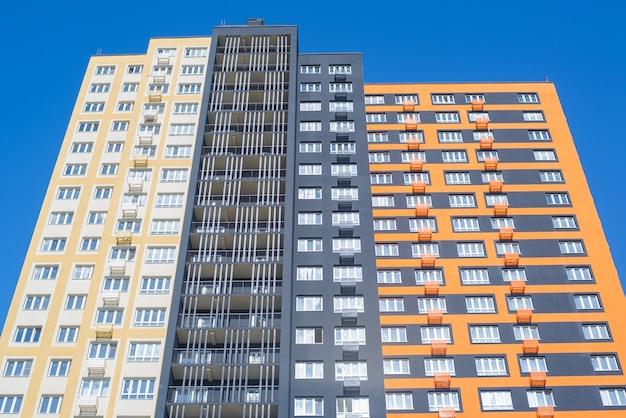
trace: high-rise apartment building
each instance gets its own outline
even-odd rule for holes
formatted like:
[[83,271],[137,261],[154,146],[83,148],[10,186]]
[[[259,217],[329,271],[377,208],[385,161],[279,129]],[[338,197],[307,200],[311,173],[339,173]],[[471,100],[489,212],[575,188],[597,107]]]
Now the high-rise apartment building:
[[0,341],[0,416],[273,418],[318,416],[344,418],[489,416],[534,417],[625,416],[626,380],[620,363],[626,356],[626,333],[621,324],[625,300],[555,88],[551,83],[364,84],[361,54],[299,54],[295,26],[266,26],[252,19],[244,26],[215,27],[211,38],[152,38],[146,54],[91,57],[47,192]]

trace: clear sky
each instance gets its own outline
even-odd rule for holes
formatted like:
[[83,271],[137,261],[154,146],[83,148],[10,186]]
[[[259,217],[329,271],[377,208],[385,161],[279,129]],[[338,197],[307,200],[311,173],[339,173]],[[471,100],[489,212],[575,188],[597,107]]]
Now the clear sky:
[[0,18],[2,100],[0,104],[0,143],[4,150],[0,167],[0,178],[4,190],[0,213],[5,222],[4,236],[0,243],[1,282],[4,291],[0,293],[0,324],[3,324],[34,226],[89,57],[101,48],[103,54],[145,53],[150,37],[185,36],[207,36],[222,20],[229,24],[244,24],[247,17],[265,17],[265,24],[298,25],[300,52],[364,52],[365,82],[543,81],[547,78],[555,83],[622,281],[626,281],[626,249],[624,213],[626,189],[620,179],[626,148],[626,36],[622,14],[623,2],[614,1],[589,2],[552,0],[500,1],[419,1],[394,3],[358,1],[248,1],[149,1],[61,2],[37,1],[5,1]]

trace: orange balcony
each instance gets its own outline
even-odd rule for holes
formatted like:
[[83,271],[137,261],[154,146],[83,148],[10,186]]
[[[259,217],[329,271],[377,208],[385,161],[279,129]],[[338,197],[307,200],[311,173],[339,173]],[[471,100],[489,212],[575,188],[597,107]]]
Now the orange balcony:
[[421,257],[421,267],[424,268],[433,268],[435,265],[435,255],[433,254],[423,254]]
[[481,131],[479,130],[483,130],[483,131],[488,129],[488,120],[483,118],[478,118],[480,119],[476,119],[475,124],[475,129]]
[[405,121],[405,130],[408,131],[416,131],[418,126],[419,121],[415,118],[407,118]]
[[431,355],[436,356],[445,356],[447,351],[447,342],[444,340],[435,340],[431,341]]
[[525,281],[521,280],[512,280],[510,283],[510,293],[515,295],[516,294],[524,294],[525,292],[525,288],[526,286]]
[[443,408],[438,410],[438,418],[455,418],[455,410],[452,408]]
[[484,170],[487,171],[493,171],[497,170],[498,164],[498,160],[495,158],[486,158],[484,161]]
[[[424,294],[427,295],[434,295],[434,296],[438,295],[439,291],[439,283],[436,281],[428,281],[424,283]],[[422,259],[423,261],[423,256]]]
[[538,406],[537,409],[536,418],[554,418],[555,416],[554,412],[554,408],[550,406]]
[[418,231],[418,241],[431,241],[432,239],[432,228],[419,228]]
[[502,241],[511,241],[513,238],[514,231],[512,227],[503,227],[499,228],[499,239]]
[[429,207],[428,204],[417,204],[415,207],[415,213],[417,217],[424,217],[428,216],[429,211]]
[[505,253],[503,258],[505,267],[517,267],[519,264],[519,254],[517,253]]
[[423,160],[421,159],[412,159],[410,162],[410,171],[422,171],[423,165]]
[[405,100],[403,103],[403,112],[413,112],[415,108],[415,102],[412,100]]
[[493,146],[493,139],[491,138],[481,138],[480,141],[480,149],[483,150],[491,150]]
[[493,208],[494,212],[494,216],[506,216],[508,212],[508,204],[504,202],[497,202],[499,203],[495,203]]
[[522,345],[523,353],[527,355],[537,355],[539,350],[539,341],[535,339],[524,339]]
[[547,380],[546,373],[546,372],[535,371],[531,371],[529,377],[529,382],[531,387],[538,387],[545,388]]
[[450,389],[451,379],[450,373],[446,372],[436,372],[434,375],[434,385],[435,389]]
[[532,311],[533,310],[524,308],[525,309],[517,309],[516,312],[516,319],[517,323],[530,323],[532,320]]
[[428,324],[433,325],[438,325],[442,324],[443,315],[443,311],[440,309],[429,309],[427,312],[427,320]]
[[418,151],[420,148],[420,142],[419,138],[409,138],[407,141],[407,149],[410,151]]
[[489,181],[489,192],[492,193],[501,193],[502,191],[503,182],[500,180],[493,180]]
[[412,183],[412,192],[415,194],[421,194],[425,193],[426,183],[425,181],[421,180],[417,180]]
[[482,111],[484,107],[484,103],[486,103],[482,100],[472,100],[471,105],[472,112],[473,111]]

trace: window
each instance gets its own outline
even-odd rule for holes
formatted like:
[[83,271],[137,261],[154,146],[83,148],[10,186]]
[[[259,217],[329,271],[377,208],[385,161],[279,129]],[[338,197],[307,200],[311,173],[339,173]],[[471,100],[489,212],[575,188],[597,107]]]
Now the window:
[[473,140],[475,141],[479,141],[484,139],[493,141],[494,140],[494,136],[493,132],[489,131],[476,131],[474,132],[473,133]]
[[[186,146],[166,146],[165,153],[165,158],[187,158],[191,157],[192,146],[188,145]],[[155,148],[150,148],[153,149]]]
[[58,189],[58,191],[56,197],[59,200],[71,200],[78,199],[80,191],[80,187],[62,187]]
[[591,361],[594,371],[619,371],[620,369],[619,365],[617,361],[617,357],[614,355],[591,355]]
[[480,231],[480,227],[479,223],[478,218],[452,218],[453,231],[458,232],[467,232]]
[[386,163],[390,162],[390,156],[388,152],[370,152],[369,155],[369,162],[372,163]]
[[172,263],[175,261],[176,247],[148,247],[146,252],[146,256],[145,263]]
[[131,342],[129,347],[128,360],[130,362],[155,362],[160,359],[161,343],[157,342]]
[[351,67],[351,65],[347,64],[343,65],[329,65],[328,69],[328,73],[331,74],[352,74]]
[[301,65],[300,68],[300,73],[303,74],[319,74],[321,73],[321,69],[320,65]]
[[39,407],[38,412],[42,414],[57,414],[60,412],[63,396],[61,395],[42,395]]
[[519,361],[520,363],[520,368],[522,373],[527,373],[540,371],[541,372],[547,372],[548,370],[546,361],[545,357],[520,357]]
[[524,121],[544,121],[544,116],[542,112],[523,112],[523,117]]
[[435,412],[443,408],[451,408],[456,411],[460,411],[459,394],[456,392],[428,392],[428,396],[429,410]]
[[333,266],[333,281],[336,282],[352,281],[353,282],[363,282],[363,274],[361,266]]
[[62,225],[71,224],[73,217],[73,212],[52,212],[50,216],[48,224],[53,225]]
[[366,341],[365,327],[356,327],[352,328],[342,327],[338,327],[334,329],[334,344],[337,345],[354,345],[352,344],[365,345]]
[[309,239],[298,239],[298,252],[322,252],[322,239],[317,239],[311,238]]
[[382,142],[388,142],[388,134],[385,132],[368,132],[367,137],[367,139],[369,143]]
[[395,230],[397,229],[396,224],[396,220],[394,219],[375,219],[374,222],[374,230],[377,231]]
[[370,113],[366,114],[366,122],[369,123],[377,123],[386,122],[386,114],[384,113]]
[[94,267],[93,265],[78,265],[74,267],[74,268],[72,276],[72,279],[79,280],[88,280],[92,278]]
[[435,114],[435,118],[437,123],[460,123],[459,114],[456,112],[436,112]]
[[563,182],[563,177],[561,172],[559,171],[540,171],[540,178],[541,182]]
[[502,278],[504,282],[509,282],[515,280],[527,281],[526,271],[522,268],[518,269],[512,268],[514,269],[503,269],[502,272]]
[[438,139],[440,143],[456,143],[463,142],[463,138],[462,133],[461,131],[438,131]]
[[105,93],[109,92],[110,86],[110,84],[106,83],[95,83],[90,85],[89,93]]
[[48,372],[48,376],[57,377],[63,377],[68,376],[71,363],[71,360],[51,360]]
[[429,310],[434,310],[438,309],[445,313],[447,312],[447,306],[445,298],[441,297],[437,298],[417,298],[418,306],[418,312],[421,314],[427,314]]
[[[401,158],[403,163],[409,163],[413,160],[422,160],[422,162],[426,162],[426,153],[422,151],[421,152],[417,152],[413,151],[414,152],[402,152],[401,154]],[[370,162],[372,162],[371,159],[370,157]]]
[[200,75],[204,73],[204,66],[202,65],[195,65],[191,66],[185,65],[181,67],[181,75]]
[[538,326],[534,325],[530,325],[526,326],[513,326],[514,335],[515,339],[519,341],[530,339],[541,340],[540,336]]
[[316,327],[314,328],[296,328],[296,339],[295,344],[320,344],[323,342],[322,337],[322,327]]
[[104,224],[105,222],[106,216],[106,212],[89,212],[87,219],[87,224]]
[[457,252],[459,257],[483,257],[485,256],[483,243],[457,243]]
[[608,328],[605,324],[587,324],[582,326],[583,333],[585,340],[605,340],[610,339]]
[[390,184],[393,182],[392,175],[391,173],[379,173],[377,174],[371,174],[370,176],[371,180],[371,184]]
[[319,83],[301,83],[300,86],[300,91],[303,92],[321,92],[321,84]]
[[353,102],[342,102],[334,101],[336,102],[331,101],[330,103],[329,101],[329,112],[353,112],[354,110],[354,106]]
[[323,379],[323,361],[309,362],[295,361],[295,372],[294,379]]
[[577,227],[575,219],[573,216],[554,216],[556,217],[552,217],[552,222],[555,229],[576,229]]
[[118,153],[122,151],[123,147],[123,143],[119,142],[108,142],[106,146],[105,152],[110,153]]
[[301,175],[322,175],[322,165],[320,164],[299,164],[298,169],[298,174]]
[[593,275],[592,277],[591,271],[589,267],[566,267],[566,271],[568,280],[573,281],[589,281],[593,280]]
[[467,184],[471,184],[470,172],[445,172],[445,183],[449,185]]
[[114,359],[116,351],[117,346],[117,342],[92,342],[89,347],[87,358],[90,359]]
[[508,309],[512,311],[516,311],[518,309],[529,309],[534,310],[534,308],[531,296],[508,296],[507,301]]
[[395,95],[394,100],[395,104],[403,104],[408,101],[408,103],[412,101],[415,105],[419,103],[418,96],[417,94],[410,94],[408,95]]
[[504,376],[508,375],[505,358],[501,357],[476,357],[475,360],[476,371],[478,376]]
[[379,312],[399,312],[404,311],[404,298],[379,298]]
[[460,271],[461,281],[463,285],[475,285],[488,284],[490,283],[488,271],[487,269],[461,269]]
[[420,229],[429,228],[434,232],[438,231],[437,230],[436,220],[433,218],[422,218],[418,219],[409,219],[409,227],[411,232],[418,232]]
[[581,254],[585,252],[582,241],[559,241],[559,247],[562,254]]
[[319,266],[301,267],[297,267],[296,272],[296,280],[301,281],[319,281],[323,280],[323,267]]
[[30,360],[7,360],[5,368],[3,373],[3,377],[25,377],[29,376],[32,366],[33,361],[29,359]]
[[419,258],[425,254],[432,254],[436,256],[434,257],[439,257],[439,245],[436,243],[430,243],[426,244],[411,244],[412,252],[412,256]]
[[343,92],[347,93],[353,91],[352,84],[353,83],[329,83],[329,92],[335,92],[335,93],[339,92]]
[[159,219],[157,220],[153,220],[151,226],[150,234],[161,235],[174,235],[179,233],[180,229],[180,219]]
[[23,396],[0,395],[0,414],[9,413],[19,413],[21,408],[22,400],[23,402]]
[[137,92],[139,84],[140,83],[124,83],[122,86],[122,92]]
[[78,125],[78,132],[95,132],[97,131],[99,126],[99,122],[80,122]]
[[355,130],[355,126],[354,121],[331,121],[329,127],[330,132],[337,132],[341,133],[350,132],[354,132]]
[[135,257],[135,252],[136,252],[135,248],[117,248],[115,247],[111,249],[110,259],[111,261],[118,260],[129,261],[133,261]]
[[500,336],[498,326],[492,325],[475,325],[470,327],[470,335],[472,343],[501,343]]
[[66,239],[62,238],[46,238],[42,241],[41,252],[60,252],[64,250],[66,243]]
[[79,328],[77,327],[60,327],[58,333],[56,342],[61,343],[72,343],[76,342],[78,334]]
[[332,249],[333,253],[342,253],[346,251],[353,253],[361,253],[361,240],[358,238],[333,238],[332,243]]
[[80,310],[84,309],[86,301],[86,295],[68,295],[67,299],[66,300],[65,309],[70,310]]
[[621,406],[626,405],[626,389],[622,388],[612,388],[608,389],[600,389],[600,394],[603,406]]
[[518,94],[518,99],[519,103],[537,103],[539,102],[537,94],[527,93],[521,93],[523,94]]
[[491,218],[491,225],[493,229],[497,230],[501,228],[510,228],[515,229],[514,219],[512,218]]
[[155,390],[155,379],[124,379],[123,382],[121,395],[121,399],[153,399]]
[[104,109],[105,102],[86,102],[82,112],[102,112]]
[[386,407],[387,410],[413,410],[413,400],[412,393],[385,393]]
[[377,283],[389,284],[396,283],[402,283],[401,272],[398,270],[378,270],[377,273]]
[[479,162],[483,162],[487,159],[489,158],[497,160],[499,160],[499,156],[498,151],[477,151],[477,159]]
[[410,374],[410,367],[408,359],[384,359],[383,362],[384,370],[384,374]]
[[180,84],[178,85],[177,94],[197,94],[201,93],[201,84],[197,83],[199,84]]
[[100,239],[101,238],[83,238],[81,242],[80,251],[96,251],[99,249]]
[[163,182],[183,182],[187,181],[188,173],[188,169],[162,169],[160,181]]
[[145,277],[141,279],[140,292],[143,294],[165,294],[169,293],[171,282],[171,278],[167,277]]
[[181,193],[175,193],[167,194],[161,193],[157,194],[156,205],[154,206],[162,208],[182,207],[184,198],[184,195]]
[[546,193],[547,204],[550,205],[569,205],[570,203],[568,195],[565,193],[548,193],[547,195]]
[[497,410],[513,410],[513,404],[511,392],[507,390],[508,391],[480,391],[482,409],[486,411]]
[[294,403],[294,416],[324,416],[324,401],[321,397],[319,398],[295,398]]
[[321,111],[321,102],[317,101],[313,102],[301,102],[299,108],[300,111]]
[[298,212],[298,225],[322,225],[322,212]]
[[466,194],[460,194],[458,195],[449,195],[449,199],[450,207],[476,207],[474,195]]
[[490,121],[488,112],[468,112],[468,120],[471,122],[475,122],[478,120],[485,120]]
[[506,194],[485,194],[486,205],[489,206],[493,206],[498,203],[503,203],[508,205],[509,204],[508,197]]
[[468,313],[496,313],[495,304],[493,297],[489,296],[490,297],[466,297],[465,300],[466,308]]
[[394,196],[372,196],[372,206],[375,207],[393,207],[395,203],[394,200]]
[[465,151],[442,151],[442,158],[444,163],[456,163],[467,162],[467,155]]
[[380,95],[366,95],[365,98],[365,103],[366,105],[377,104],[383,104],[385,103],[384,98],[384,96]]
[[303,142],[299,143],[299,152],[302,153],[321,153],[322,151],[322,147],[321,142]]
[[438,340],[443,340],[448,343],[452,343],[451,338],[450,328],[446,326],[441,326],[437,327],[431,326],[422,326],[420,329],[421,340],[422,344],[429,344],[433,341]]
[[352,416],[359,416],[363,418],[369,418],[370,416],[369,399],[366,397],[361,397],[357,398],[336,398],[336,418],[348,418]]
[[[415,284],[419,286],[419,285],[423,285],[427,282],[438,282],[439,284],[443,284],[443,275],[442,271],[437,269],[431,270],[425,270],[419,269],[421,270],[415,270]],[[445,306],[445,299],[444,304]]]
[[491,181],[504,181],[503,174],[502,172],[484,172],[482,173],[481,174],[481,178],[484,183],[487,183]]
[[129,126],[129,121],[113,121],[112,125],[111,126],[111,131],[127,131]]
[[111,324],[120,325],[122,322],[123,313],[123,309],[108,309],[102,308],[97,310],[95,321],[96,324]]
[[588,294],[586,295],[574,295],[574,300],[576,308],[580,310],[595,310],[602,309],[599,298],[596,294]]
[[364,301],[362,296],[334,296],[333,301],[333,313],[340,313],[349,311],[360,312],[364,312]]
[[307,188],[301,187],[298,190],[298,199],[305,200],[317,200],[322,198],[322,189],[319,187],[311,187]]
[[175,103],[174,105],[174,109],[173,113],[176,114],[180,115],[185,114],[196,114],[198,111],[198,103]]
[[158,309],[136,309],[135,316],[133,325],[137,327],[161,327],[165,325],[165,321],[166,309]]
[[95,71],[95,75],[109,75],[114,74],[115,68],[115,66],[97,66]]
[[14,342],[21,343],[31,343],[38,342],[41,334],[41,327],[18,327],[15,335]]
[[129,65],[128,64],[126,73],[129,74],[139,74],[142,72],[143,66],[141,65]]
[[192,47],[188,48],[185,48],[184,55],[184,57],[206,57],[207,55],[207,48],[199,47]]
[[480,101],[485,102],[485,98],[484,94],[466,94],[465,97],[465,102],[467,103],[471,103],[474,101]]
[[425,184],[430,184],[430,178],[429,173],[425,172],[426,173],[404,173],[403,177],[404,183],[404,184],[409,185],[413,184],[414,182],[421,181],[427,183]]
[[193,135],[195,132],[195,125],[193,124],[171,124],[169,130],[168,134],[174,136]]
[[406,203],[408,208],[415,208],[416,205],[427,205],[428,207],[432,207],[432,197],[429,195],[425,195],[419,196],[415,195],[413,196],[406,196]]
[[521,253],[521,249],[520,248],[519,243],[502,242],[496,242],[495,244],[496,248],[496,251],[498,255],[503,255],[509,253],[515,253],[519,254]]
[[304,122],[300,122],[299,129],[302,132],[321,131],[321,122],[319,121],[306,121]]
[[399,139],[400,143],[407,143],[410,141],[415,141],[419,143],[424,143],[423,131],[415,131],[413,132],[399,132]]
[[527,397],[528,403],[530,408],[536,408],[540,406],[556,406],[554,399],[553,394],[551,390],[527,390]]
[[87,166],[87,164],[69,164],[67,165],[66,165],[64,170],[63,175],[68,176],[80,176],[85,175]]
[[556,156],[555,151],[551,150],[534,150],[533,153],[534,159],[537,161],[555,161],[557,160]]
[[538,130],[540,131],[530,131],[528,132],[529,138],[529,140],[534,141],[550,141],[551,139],[548,131],[542,130]]
[[[418,122],[420,121],[420,117],[419,113],[398,113],[397,116],[397,123],[408,123],[416,121]],[[406,133],[407,134],[411,135],[412,134]]]
[[111,291],[128,292],[129,279],[125,278],[108,277],[104,279],[103,287],[103,291],[108,292],[106,291]]
[[139,135],[156,135],[160,134],[161,124],[145,123],[139,125],[138,132]]
[[307,312],[319,312],[323,311],[323,296],[296,296],[296,311]]
[[450,94],[433,94],[431,95],[432,103],[435,104],[453,104],[455,103],[455,99],[454,95]]

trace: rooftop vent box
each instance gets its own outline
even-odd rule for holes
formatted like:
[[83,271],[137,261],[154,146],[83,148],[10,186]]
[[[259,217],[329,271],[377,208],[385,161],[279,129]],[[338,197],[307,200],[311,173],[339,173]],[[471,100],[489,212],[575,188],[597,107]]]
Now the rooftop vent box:
[[263,26],[264,24],[264,19],[260,18],[251,18],[247,19],[247,25],[250,26]]

